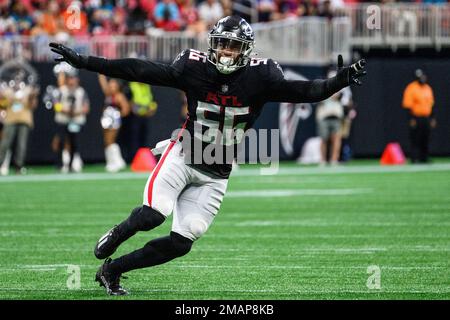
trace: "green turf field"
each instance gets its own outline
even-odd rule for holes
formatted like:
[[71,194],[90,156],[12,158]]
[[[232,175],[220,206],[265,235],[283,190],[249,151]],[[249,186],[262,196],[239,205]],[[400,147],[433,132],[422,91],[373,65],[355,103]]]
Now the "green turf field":
[[[243,167],[233,175],[220,212],[207,234],[195,244],[190,254],[164,265],[129,273],[123,284],[132,295],[122,298],[110,298],[93,280],[99,262],[93,255],[94,244],[105,231],[126,217],[132,208],[141,203],[146,176],[129,173],[107,174],[98,170],[78,175],[58,175],[40,170],[26,176],[0,177],[0,299],[408,299],[450,299],[450,163],[439,163],[427,166],[407,166],[388,168],[362,162],[348,167],[330,168],[298,167],[291,164],[282,167],[278,175],[262,177],[256,167]],[[121,246],[115,256],[140,247],[150,239],[169,233],[171,221],[152,231],[139,234]],[[81,272],[80,289],[67,289],[68,265],[78,265]],[[379,266],[381,289],[367,288],[369,266]]]

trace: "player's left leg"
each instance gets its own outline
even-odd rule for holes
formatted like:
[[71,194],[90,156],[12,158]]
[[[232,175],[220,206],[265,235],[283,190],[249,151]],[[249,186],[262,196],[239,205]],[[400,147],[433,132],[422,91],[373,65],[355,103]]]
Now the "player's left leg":
[[172,228],[170,235],[152,240],[142,248],[123,256],[113,260],[108,260],[104,266],[104,272],[113,275],[120,275],[129,271],[142,268],[154,266],[168,262],[176,258],[186,255],[191,249],[193,242],[201,237],[207,230],[213,221],[218,211],[227,187],[228,180],[213,178],[192,169],[195,172],[194,183],[185,188],[179,196],[174,209],[174,218]]
[[172,231],[177,233],[188,239],[194,241],[198,239],[208,230],[220,208],[228,183],[228,179],[224,179],[212,178],[198,171],[195,176],[197,183],[195,183],[188,189],[184,190],[180,196],[174,209]]

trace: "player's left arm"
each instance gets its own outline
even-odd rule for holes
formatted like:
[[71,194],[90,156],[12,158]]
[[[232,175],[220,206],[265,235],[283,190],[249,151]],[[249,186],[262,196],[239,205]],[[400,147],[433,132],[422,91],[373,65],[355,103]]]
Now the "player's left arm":
[[270,101],[289,102],[293,103],[312,102],[318,102],[326,99],[342,89],[352,84],[362,85],[362,83],[360,78],[366,75],[365,66],[366,60],[362,59],[347,67],[343,67],[343,60],[341,55],[338,56],[338,70],[336,76],[328,79],[319,79],[310,81],[296,80],[286,80],[283,76],[278,75],[272,76],[272,81],[269,82],[269,87],[267,91],[267,100]]

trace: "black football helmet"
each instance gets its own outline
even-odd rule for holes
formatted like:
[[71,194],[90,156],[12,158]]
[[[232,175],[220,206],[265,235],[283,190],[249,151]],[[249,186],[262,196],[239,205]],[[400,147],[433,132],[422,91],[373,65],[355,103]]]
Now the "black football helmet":
[[[218,21],[208,35],[208,41],[209,45],[208,54],[208,60],[215,65],[219,72],[226,74],[232,73],[238,69],[247,65],[250,58],[250,54],[254,47],[254,34],[252,28],[246,21],[246,20],[238,16],[227,16]],[[219,57],[219,51],[227,49],[239,54],[236,58],[221,55]]]

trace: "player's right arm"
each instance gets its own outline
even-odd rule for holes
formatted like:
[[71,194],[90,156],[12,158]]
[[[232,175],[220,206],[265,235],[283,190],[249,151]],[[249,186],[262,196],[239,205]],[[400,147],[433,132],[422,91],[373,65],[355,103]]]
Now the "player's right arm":
[[81,69],[85,69],[103,74],[110,77],[118,78],[130,81],[143,82],[152,85],[172,87],[182,89],[182,84],[179,77],[181,73],[180,67],[173,64],[166,64],[138,59],[127,58],[125,59],[107,59],[99,57],[82,55],[67,47],[61,44],[55,43],[50,43],[51,50],[62,56],[54,60],[58,62],[65,61],[74,67]]

